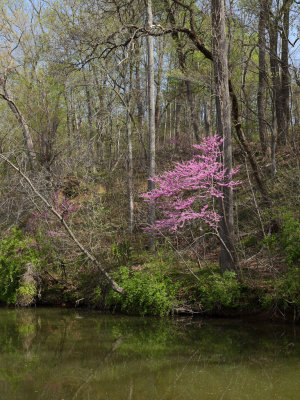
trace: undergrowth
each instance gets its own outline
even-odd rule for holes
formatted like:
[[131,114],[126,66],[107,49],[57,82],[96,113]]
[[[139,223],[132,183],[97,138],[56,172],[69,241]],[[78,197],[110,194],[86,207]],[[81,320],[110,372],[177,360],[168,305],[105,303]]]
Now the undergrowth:
[[5,232],[0,241],[0,301],[9,304],[14,304],[16,301],[18,291],[27,290],[24,288],[20,287],[20,280],[22,275],[25,271],[26,264],[29,263],[38,267],[39,261],[37,252],[33,245],[34,243],[32,240],[24,236],[20,230],[12,229],[9,231]]
[[169,277],[164,275],[162,271],[158,271],[152,272],[151,270],[141,271],[131,271],[129,267],[124,266],[119,268],[119,269],[115,275],[115,278],[121,287],[123,287],[126,293],[125,295],[121,295],[111,290],[109,292],[105,299],[106,306],[129,314],[148,315],[158,315],[162,316],[170,313],[175,303],[175,297],[178,285],[172,281]]

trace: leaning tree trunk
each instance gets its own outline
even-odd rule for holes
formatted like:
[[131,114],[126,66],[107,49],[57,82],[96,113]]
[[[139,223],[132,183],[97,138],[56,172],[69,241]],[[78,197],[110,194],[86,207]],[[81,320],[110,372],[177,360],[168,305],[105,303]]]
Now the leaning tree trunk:
[[[155,175],[155,132],[155,109],[154,86],[154,59],[153,40],[152,36],[148,35],[147,38],[148,67],[148,173],[149,177],[148,182],[148,191],[154,190],[155,185],[152,179]],[[152,0],[147,0],[147,28],[150,29],[153,24],[152,7]],[[155,206],[153,203],[149,203],[148,218],[149,225],[153,225],[155,222]],[[150,247],[153,251],[155,242],[154,237],[150,237]]]
[[7,157],[0,153],[0,157],[6,162],[15,170],[19,173],[29,186],[35,194],[42,202],[45,207],[52,213],[62,226],[65,230],[70,238],[82,252],[98,269],[104,276],[110,285],[113,290],[120,294],[125,294],[125,290],[117,284],[111,276],[105,270],[97,259],[89,251],[77,238],[65,220],[64,215],[59,213],[36,188],[28,177],[21,171],[19,167],[12,163]]
[[[213,58],[215,85],[216,106],[217,128],[218,134],[224,138],[223,149],[223,162],[227,172],[230,173],[232,169],[232,153],[231,130],[231,117],[230,96],[228,79],[229,77],[227,55],[226,30],[225,21],[224,0],[211,0],[212,21],[213,43]],[[236,266],[237,260],[233,237],[233,194],[231,188],[223,187],[223,199],[220,200],[220,214],[222,217],[219,228],[219,234],[221,242],[221,250],[219,260],[221,271],[231,270],[236,270]]]
[[3,90],[3,93],[0,93],[0,97],[2,97],[7,103],[9,107],[15,116],[22,130],[28,158],[31,169],[35,170],[36,166],[36,153],[34,147],[32,136],[28,125],[22,113],[19,108],[16,104],[13,99],[9,94],[6,85],[6,81],[1,82]]

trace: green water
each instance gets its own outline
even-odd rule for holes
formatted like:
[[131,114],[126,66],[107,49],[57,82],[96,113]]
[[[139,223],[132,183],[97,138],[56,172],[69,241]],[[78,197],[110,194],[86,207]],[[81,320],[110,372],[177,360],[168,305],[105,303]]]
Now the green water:
[[0,400],[74,400],[208,400],[252,400],[300,399],[300,327],[288,325],[255,324],[234,320],[179,320],[101,315],[95,312],[55,309],[9,310],[0,308]]

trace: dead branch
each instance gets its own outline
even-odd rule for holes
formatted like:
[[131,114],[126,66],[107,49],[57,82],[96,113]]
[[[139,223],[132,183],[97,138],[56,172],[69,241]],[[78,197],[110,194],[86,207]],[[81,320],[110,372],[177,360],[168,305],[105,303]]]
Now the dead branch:
[[21,169],[11,162],[7,157],[0,153],[0,157],[23,177],[32,190],[49,210],[57,219],[63,227],[69,236],[77,246],[87,257],[101,272],[108,281],[112,289],[118,293],[125,294],[124,289],[119,286],[113,279],[103,268],[100,263],[78,240],[73,232],[64,219],[63,215],[59,214],[55,209],[46,199],[35,187],[31,181],[21,170]]

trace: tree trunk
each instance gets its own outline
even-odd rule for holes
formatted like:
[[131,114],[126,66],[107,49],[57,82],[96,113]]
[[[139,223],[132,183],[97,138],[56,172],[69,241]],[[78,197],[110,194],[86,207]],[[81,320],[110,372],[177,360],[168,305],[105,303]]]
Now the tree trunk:
[[133,175],[133,159],[132,136],[132,123],[131,119],[132,113],[132,71],[133,67],[132,62],[129,66],[129,84],[127,96],[127,111],[126,115],[127,119],[126,121],[127,145],[127,185],[128,207],[128,230],[131,235],[134,229],[134,198]]
[[137,110],[138,130],[142,130],[144,115],[143,93],[141,86],[140,71],[141,60],[140,59],[140,53],[139,42],[137,41],[135,48],[136,63],[135,66],[135,80],[136,98]]
[[105,78],[100,77],[99,79],[97,73],[95,66],[92,66],[94,85],[97,95],[99,103],[98,108],[99,110],[97,114],[97,118],[96,122],[97,126],[96,151],[95,164],[99,167],[104,164],[103,153],[103,138],[105,135],[106,126],[105,119],[106,111],[104,99],[104,94],[105,92],[103,88],[105,87]]
[[198,144],[200,141],[200,135],[199,130],[200,132],[199,126],[197,112],[197,108],[196,110],[194,95],[193,95],[191,82],[189,80],[185,80],[187,95],[190,111],[192,127],[193,129],[195,139]]
[[[224,138],[223,149],[223,162],[227,172],[230,173],[232,169],[232,154],[231,131],[231,116],[230,97],[228,79],[228,71],[227,50],[224,3],[224,0],[211,0],[212,20],[213,44],[213,59],[215,83],[216,106],[217,128],[218,134]],[[236,254],[233,237],[233,195],[232,188],[224,187],[223,192],[224,197],[220,202],[220,214],[222,217],[219,229],[219,234],[221,242],[221,249],[219,262],[222,271],[231,270],[236,270]]]
[[158,38],[158,54],[157,71],[156,90],[157,96],[156,94],[155,111],[155,128],[158,138],[159,136],[159,125],[161,109],[162,91],[162,83],[163,61],[163,45],[162,38]]
[[[187,79],[183,81],[185,86],[190,112],[191,122],[195,139],[198,144],[200,140],[200,132],[197,111],[195,104],[192,88],[191,82]],[[175,29],[172,33],[172,37],[176,46],[177,55],[180,69],[183,74],[186,74],[186,63],[185,56],[183,52],[182,45],[180,41],[179,34]],[[171,7],[168,0],[164,0],[165,5],[167,10],[170,21],[173,26],[176,26],[176,21]]]
[[261,147],[263,156],[265,155],[267,150],[266,133],[266,89],[267,85],[266,74],[266,39],[265,35],[266,25],[266,13],[267,13],[265,0],[260,0],[260,4],[259,23],[258,30],[259,60],[259,80],[258,85],[257,104],[258,114],[259,134]]
[[280,78],[279,69],[278,44],[278,19],[274,17],[274,21],[269,20],[269,31],[270,53],[270,66],[272,82],[272,92],[273,96],[272,101],[272,106],[274,110],[276,120],[276,124],[274,118],[273,131],[277,132],[277,138],[281,136],[283,130],[282,123],[281,91],[281,82]]
[[203,110],[204,124],[205,132],[207,136],[210,136],[211,126],[210,106],[209,106],[207,101],[204,101],[203,104]]
[[[127,167],[127,182],[128,204],[128,225],[129,233],[132,234],[134,227],[134,205],[133,182],[133,162],[132,139],[131,118],[128,110],[127,113]],[[127,107],[130,108],[130,102]]]
[[86,78],[85,70],[83,67],[83,76],[84,84],[85,88],[86,100],[88,115],[89,136],[90,141],[92,140],[94,136],[93,130],[93,126],[92,107],[92,103],[90,91],[89,87],[89,83]]
[[[148,182],[148,191],[152,191],[155,187],[155,183],[150,179],[155,177],[155,138],[156,134],[155,129],[155,109],[154,86],[154,61],[153,40],[152,36],[148,35],[147,38],[148,67],[148,155],[148,173],[149,177]],[[147,0],[147,28],[150,29],[153,24],[152,7],[152,0]],[[149,225],[153,225],[155,222],[155,206],[153,203],[149,203],[148,218]],[[150,249],[154,250],[155,245],[155,241],[153,236],[151,236],[150,241]]]
[[181,97],[178,97],[175,108],[175,150],[178,151],[180,147],[181,141],[180,129],[181,115],[182,101]]
[[289,39],[290,7],[290,0],[284,0],[283,5],[284,8],[281,38],[281,94],[280,98],[281,102],[282,126],[281,125],[282,131],[278,132],[278,144],[286,144],[287,142],[289,128],[290,118],[290,109],[289,105],[290,97],[290,86],[289,63],[288,59],[289,55],[289,44],[288,37]]
[[2,85],[3,91],[0,95],[7,103],[9,107],[14,114],[22,130],[27,151],[27,154],[30,166],[33,171],[36,167],[36,153],[34,149],[33,141],[31,133],[28,125],[23,115],[20,110],[11,97],[8,93],[5,82]]

